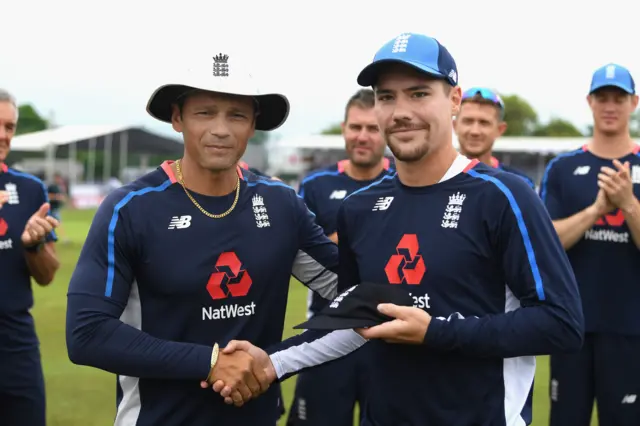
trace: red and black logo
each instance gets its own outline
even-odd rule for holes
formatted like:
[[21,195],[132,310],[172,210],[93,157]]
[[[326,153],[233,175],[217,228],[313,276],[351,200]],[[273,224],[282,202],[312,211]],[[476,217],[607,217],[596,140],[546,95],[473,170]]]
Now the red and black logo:
[[210,295],[214,299],[223,299],[229,297],[239,297],[247,295],[252,284],[252,280],[249,274],[243,267],[242,263],[234,252],[224,252],[219,257],[215,266],[215,272],[212,273],[206,287]]
[[625,220],[622,210],[618,209],[613,212],[613,213],[605,215],[598,220],[595,225],[603,226],[607,225],[615,227],[620,227],[624,224]]
[[6,221],[2,218],[0,218],[0,237],[4,237],[7,233],[8,229],[8,225]]
[[411,285],[419,285],[426,271],[426,267],[422,257],[418,252],[419,248],[418,240],[416,234],[405,234],[401,239],[396,248],[397,254],[392,255],[385,267],[385,272],[390,284],[398,284],[405,283]]

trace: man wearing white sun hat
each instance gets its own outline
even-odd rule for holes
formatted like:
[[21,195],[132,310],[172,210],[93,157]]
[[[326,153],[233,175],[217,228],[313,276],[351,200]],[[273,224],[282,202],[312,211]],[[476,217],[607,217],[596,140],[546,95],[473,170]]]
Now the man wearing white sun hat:
[[[69,287],[67,325],[68,356],[74,363],[96,367],[118,375],[116,425],[240,425],[273,426],[278,416],[278,387],[268,388],[266,375],[247,353],[223,354],[221,349],[232,339],[245,339],[265,348],[281,341],[291,274],[311,289],[328,298],[336,296],[337,247],[325,235],[294,190],[280,182],[258,176],[237,166],[255,130],[270,131],[284,124],[289,112],[288,99],[281,94],[261,94],[250,75],[225,54],[217,54],[173,83],[160,86],[151,96],[146,109],[154,118],[171,124],[174,130],[183,135],[185,150],[182,160],[167,161],[152,172],[108,195],[96,214]],[[208,389],[217,379],[241,384],[232,397],[240,404],[252,395],[267,393],[241,410],[225,404],[221,396]]]

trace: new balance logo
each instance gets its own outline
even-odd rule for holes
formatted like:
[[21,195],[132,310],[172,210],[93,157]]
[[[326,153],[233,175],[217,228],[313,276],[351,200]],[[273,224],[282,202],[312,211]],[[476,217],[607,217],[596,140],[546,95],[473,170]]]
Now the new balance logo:
[[624,404],[633,404],[636,402],[637,396],[636,394],[628,394],[624,396],[621,403]]
[[573,175],[587,175],[590,170],[590,166],[579,166],[574,170]]
[[168,229],[185,229],[189,227],[190,227],[192,217],[189,215],[179,216],[173,216],[168,227]]
[[329,198],[332,199],[343,199],[346,197],[347,193],[347,191],[345,190],[334,190],[331,194]]
[[390,206],[394,198],[395,197],[380,197],[377,201],[372,209],[372,211],[378,211],[387,210]]

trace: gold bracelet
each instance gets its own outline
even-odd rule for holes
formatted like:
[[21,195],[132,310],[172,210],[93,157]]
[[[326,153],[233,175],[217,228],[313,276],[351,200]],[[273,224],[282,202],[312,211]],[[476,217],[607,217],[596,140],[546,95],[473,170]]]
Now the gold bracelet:
[[216,343],[213,348],[211,356],[210,366],[210,370],[206,380],[208,382],[207,383],[211,384],[212,374],[213,376],[213,371],[218,359],[219,351],[219,347],[218,343]]

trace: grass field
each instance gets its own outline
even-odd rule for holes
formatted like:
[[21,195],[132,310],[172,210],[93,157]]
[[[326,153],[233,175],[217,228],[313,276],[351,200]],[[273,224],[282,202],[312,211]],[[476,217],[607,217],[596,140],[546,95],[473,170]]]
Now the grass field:
[[[62,263],[62,267],[53,283],[45,288],[35,288],[35,306],[33,310],[41,343],[42,356],[47,388],[48,426],[104,426],[113,424],[115,409],[115,376],[92,368],[75,366],[68,360],[65,339],[65,323],[66,295],[68,284],[93,215],[93,211],[66,211],[63,216],[65,234],[71,238],[70,244],[58,244],[57,248]],[[548,424],[548,359],[542,356],[538,361],[534,402],[534,426],[542,426]],[[306,289],[298,283],[292,282],[285,328],[285,337],[293,333],[292,326],[304,320],[306,301]],[[291,400],[295,378],[283,383],[283,390],[287,409]],[[279,424],[284,425],[284,418]],[[598,425],[594,420],[592,426]]]

